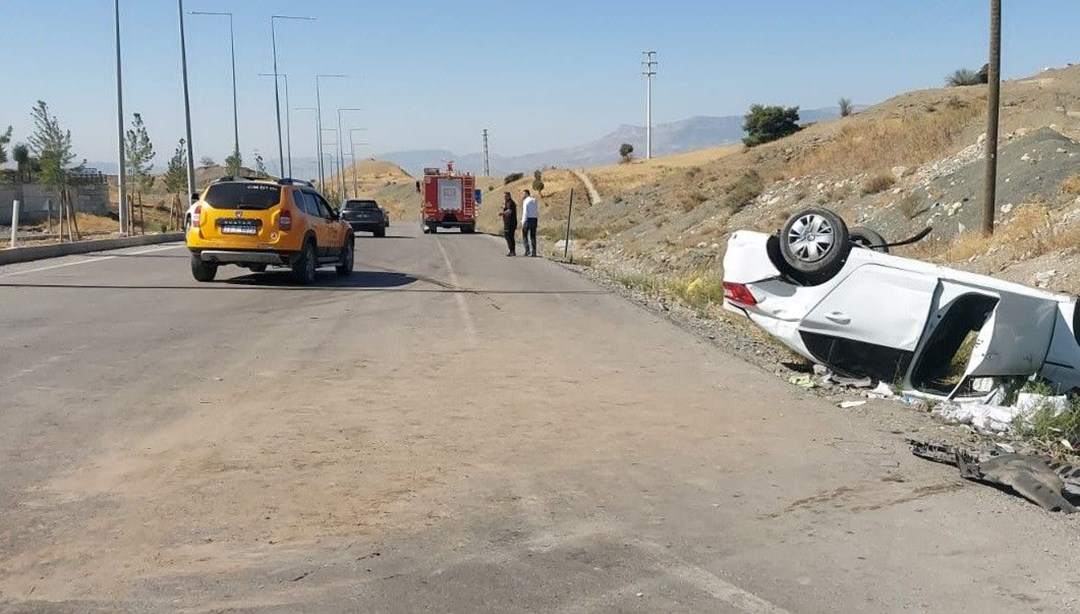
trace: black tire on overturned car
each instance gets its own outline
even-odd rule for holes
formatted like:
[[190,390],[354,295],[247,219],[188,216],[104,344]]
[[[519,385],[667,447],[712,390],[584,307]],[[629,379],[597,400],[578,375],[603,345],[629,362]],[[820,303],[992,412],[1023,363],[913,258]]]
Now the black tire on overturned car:
[[796,212],[785,222],[778,236],[781,255],[789,270],[785,272],[796,281],[805,285],[816,285],[826,282],[841,270],[853,246],[848,229],[842,218],[832,211],[822,208],[808,208]]

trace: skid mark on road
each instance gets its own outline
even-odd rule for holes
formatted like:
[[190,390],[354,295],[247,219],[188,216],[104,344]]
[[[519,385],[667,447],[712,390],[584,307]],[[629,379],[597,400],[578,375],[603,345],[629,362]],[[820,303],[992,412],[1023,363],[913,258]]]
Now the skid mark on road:
[[[454,293],[454,297],[457,304],[462,315],[467,332],[470,346],[475,346],[477,343],[477,334],[476,327],[463,295],[460,293]],[[451,284],[456,287],[460,288],[461,286],[454,270],[450,259],[441,241],[436,238],[435,242],[438,247],[446,265]]]
[[[90,256],[79,260],[14,272],[0,274],[6,276],[14,276],[46,271],[73,266],[100,262],[118,258],[122,255],[113,255],[109,256]],[[182,246],[175,244],[171,244],[166,246],[147,249],[134,252],[128,252],[121,256],[135,256],[175,249]]]

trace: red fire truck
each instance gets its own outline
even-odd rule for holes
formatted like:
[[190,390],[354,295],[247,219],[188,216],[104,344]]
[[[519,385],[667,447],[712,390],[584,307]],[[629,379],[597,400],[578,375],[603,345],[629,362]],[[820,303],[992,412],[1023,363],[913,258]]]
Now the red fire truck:
[[416,182],[416,189],[420,193],[422,201],[421,223],[425,233],[436,233],[438,228],[459,228],[462,233],[471,233],[475,231],[477,211],[481,198],[481,191],[475,188],[475,179],[473,175],[454,171],[452,162],[448,162],[445,170],[437,168],[425,168],[423,179]]

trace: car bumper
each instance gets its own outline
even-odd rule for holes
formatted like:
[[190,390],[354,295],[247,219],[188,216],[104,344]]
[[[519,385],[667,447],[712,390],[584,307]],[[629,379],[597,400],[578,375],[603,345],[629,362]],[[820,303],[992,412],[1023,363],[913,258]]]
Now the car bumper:
[[353,231],[374,232],[379,230],[385,228],[385,224],[380,221],[348,221],[349,224]]
[[288,264],[290,259],[288,254],[270,251],[242,250],[202,250],[192,253],[204,262],[219,264],[232,264],[249,265],[253,264],[282,265]]

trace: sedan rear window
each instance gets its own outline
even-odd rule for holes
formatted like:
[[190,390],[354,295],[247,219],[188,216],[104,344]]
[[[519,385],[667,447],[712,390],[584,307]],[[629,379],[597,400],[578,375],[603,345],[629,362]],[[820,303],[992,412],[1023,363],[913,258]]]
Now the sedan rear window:
[[280,200],[280,186],[271,184],[259,183],[244,183],[236,182],[215,184],[210,187],[204,199],[206,203],[215,208],[254,209],[266,209],[278,204]]
[[353,210],[370,209],[378,209],[378,205],[376,201],[370,200],[351,200],[344,203],[343,209],[353,211]]

